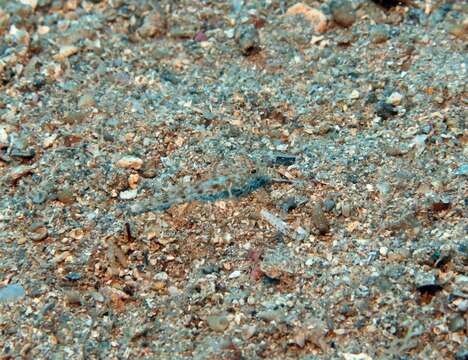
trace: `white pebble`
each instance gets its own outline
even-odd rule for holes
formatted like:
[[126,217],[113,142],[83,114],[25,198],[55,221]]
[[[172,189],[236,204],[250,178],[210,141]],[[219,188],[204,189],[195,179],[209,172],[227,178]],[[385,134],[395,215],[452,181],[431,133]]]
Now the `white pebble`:
[[353,90],[350,94],[349,98],[354,100],[359,99],[360,95],[359,91],[357,90]]
[[241,272],[237,270],[233,272],[229,275],[229,279],[233,279],[237,278],[241,276]]
[[4,128],[2,127],[0,127],[0,148],[8,147],[9,143],[8,140],[8,134]]
[[129,190],[120,192],[119,197],[123,200],[130,200],[136,198],[137,194],[137,189],[133,189],[135,190]]
[[386,247],[381,247],[379,250],[380,254],[383,256],[387,256],[388,254],[389,249]]
[[387,103],[396,106],[400,105],[403,99],[403,95],[397,92],[395,92],[391,94],[386,100]]

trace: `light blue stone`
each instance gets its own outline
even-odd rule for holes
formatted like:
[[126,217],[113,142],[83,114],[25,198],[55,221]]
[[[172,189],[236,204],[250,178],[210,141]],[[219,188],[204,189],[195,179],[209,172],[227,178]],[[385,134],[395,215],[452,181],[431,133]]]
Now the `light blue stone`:
[[466,176],[468,175],[468,164],[464,164],[460,166],[455,172],[456,175],[463,176],[463,175]]
[[3,304],[15,302],[21,299],[26,295],[25,292],[24,288],[19,284],[10,284],[6,286],[1,288],[0,289],[0,304]]

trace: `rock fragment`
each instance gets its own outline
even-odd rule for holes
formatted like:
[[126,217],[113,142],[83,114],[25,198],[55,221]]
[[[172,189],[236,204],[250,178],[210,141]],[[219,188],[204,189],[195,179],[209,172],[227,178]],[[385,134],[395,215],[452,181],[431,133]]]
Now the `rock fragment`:
[[47,228],[44,226],[40,226],[42,227],[39,227],[30,233],[29,237],[30,237],[32,241],[38,242],[43,240],[47,238],[49,234]]
[[260,42],[259,35],[257,29],[253,25],[249,24],[241,27],[238,31],[236,38],[238,45],[243,55],[247,56],[259,50],[259,46]]
[[319,232],[322,235],[328,233],[330,228],[329,223],[326,217],[325,216],[320,203],[316,203],[313,205],[311,219],[314,226]]
[[386,100],[386,103],[391,105],[396,106],[400,105],[403,99],[403,95],[397,92],[393,92]]
[[8,134],[4,127],[0,127],[0,149],[5,148],[9,147]]
[[0,304],[13,303],[18,301],[25,297],[25,291],[21,284],[10,284],[0,288]]
[[370,39],[373,44],[380,44],[386,42],[390,37],[389,33],[386,27],[382,25],[375,25],[371,30],[370,35]]
[[297,3],[288,9],[285,15],[288,16],[303,15],[306,20],[310,22],[313,27],[315,31],[321,33],[327,31],[327,19],[324,13],[317,9],[311,7],[303,3]]
[[163,35],[166,29],[166,23],[160,11],[154,10],[149,13],[149,14],[145,16],[143,24],[137,31],[140,36],[144,38],[148,38]]
[[70,188],[66,187],[58,191],[57,192],[57,199],[61,202],[66,205],[70,205],[74,203],[75,201],[75,197],[72,190]]
[[59,61],[63,61],[69,57],[78,53],[80,49],[76,46],[72,45],[65,45],[61,47],[58,53],[54,56],[54,60]]
[[223,315],[214,315],[208,316],[207,321],[209,327],[213,330],[218,332],[222,332],[226,330],[227,329],[229,325],[229,321],[226,315],[222,314]]
[[138,170],[142,167],[143,163],[143,160],[137,157],[133,156],[125,156],[118,160],[117,162],[117,166],[121,168],[128,169]]
[[339,25],[343,27],[349,27],[353,25],[356,20],[356,17],[351,2],[348,0],[333,0],[330,4],[330,9],[334,22]]
[[133,190],[128,190],[120,192],[119,197],[123,200],[129,200],[133,199],[137,197],[137,190],[135,189],[131,189]]
[[9,174],[9,177],[12,182],[16,182],[17,181],[23,177],[31,173],[33,173],[32,172],[34,168],[31,166],[23,165],[19,165],[19,166],[12,168]]

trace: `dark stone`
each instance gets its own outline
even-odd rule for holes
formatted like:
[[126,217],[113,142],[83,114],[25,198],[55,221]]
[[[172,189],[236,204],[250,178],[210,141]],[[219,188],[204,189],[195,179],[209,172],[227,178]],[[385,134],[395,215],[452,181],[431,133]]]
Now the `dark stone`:
[[417,291],[421,293],[423,295],[427,294],[428,295],[434,295],[438,292],[442,290],[443,288],[441,285],[437,284],[427,284],[429,285],[424,285],[417,287]]
[[365,101],[366,101],[366,104],[375,104],[378,100],[377,95],[373,92],[372,92],[368,94]]
[[209,264],[205,266],[201,269],[201,270],[203,274],[207,275],[212,273],[216,273],[219,272],[220,268],[220,266],[216,264]]
[[71,272],[66,275],[65,274],[65,279],[71,281],[77,281],[81,279],[81,273]]
[[358,320],[357,320],[355,324],[355,326],[357,329],[361,329],[365,327],[366,325],[366,319],[362,318]]
[[389,104],[384,101],[380,101],[376,104],[375,109],[375,113],[380,117],[385,120],[398,114],[398,112],[392,104]]
[[127,285],[125,285],[122,290],[128,295],[132,297],[133,297],[135,293],[135,289],[131,286]]
[[348,174],[347,177],[347,181],[352,182],[350,183],[357,184],[359,181],[359,177],[355,174]]
[[400,4],[407,4],[411,2],[407,0],[371,0],[375,3],[387,9],[389,9],[392,7],[394,7]]
[[262,280],[265,285],[271,286],[275,286],[279,284],[280,283],[280,279],[277,279],[269,277],[266,275],[264,275]]
[[30,148],[25,150],[20,150],[16,149],[12,150],[11,154],[10,154],[12,157],[26,159],[26,160],[30,160],[33,159],[36,154],[36,152],[34,148]]
[[33,82],[33,86],[35,90],[38,90],[43,87],[46,83],[46,82],[45,78],[41,77],[36,77]]
[[273,165],[280,166],[280,165],[285,166],[290,166],[294,164],[296,160],[296,157],[292,155],[281,154],[276,156],[275,157],[273,161]]

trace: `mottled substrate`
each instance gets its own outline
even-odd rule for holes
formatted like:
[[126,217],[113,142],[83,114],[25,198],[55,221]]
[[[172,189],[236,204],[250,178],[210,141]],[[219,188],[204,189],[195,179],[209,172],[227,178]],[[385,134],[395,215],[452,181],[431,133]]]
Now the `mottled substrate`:
[[225,1],[0,1],[0,354],[4,358],[235,359],[306,359],[467,358],[468,278],[467,213],[466,53],[467,7],[463,2],[413,1],[385,10],[368,0],[306,1]]

